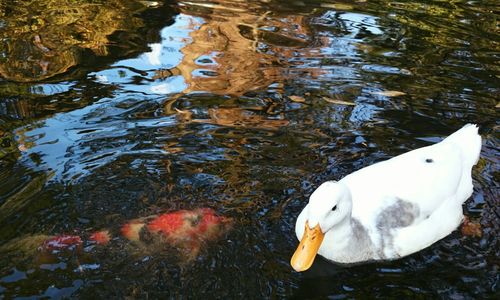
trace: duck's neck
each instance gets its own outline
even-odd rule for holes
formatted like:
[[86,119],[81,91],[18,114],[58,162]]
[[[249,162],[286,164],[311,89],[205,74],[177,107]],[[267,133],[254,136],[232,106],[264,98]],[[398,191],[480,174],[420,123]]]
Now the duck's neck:
[[323,243],[331,245],[331,249],[328,249],[330,259],[340,263],[351,263],[370,260],[376,258],[376,256],[372,242],[365,227],[356,219],[351,217],[350,213],[349,216],[332,228],[330,232],[326,234]]
[[347,245],[349,240],[352,238],[353,232],[351,213],[350,213],[341,221],[332,227],[326,234],[325,238],[332,238],[332,244],[338,249],[343,248]]
[[352,202],[350,189],[339,181],[339,187],[341,192],[341,196],[338,209],[343,211],[344,217],[341,221],[334,225],[325,236],[324,243],[332,247],[328,249],[330,258],[341,263],[351,263],[355,261],[368,260],[373,255],[372,251],[373,247],[366,228],[356,219],[352,217]]

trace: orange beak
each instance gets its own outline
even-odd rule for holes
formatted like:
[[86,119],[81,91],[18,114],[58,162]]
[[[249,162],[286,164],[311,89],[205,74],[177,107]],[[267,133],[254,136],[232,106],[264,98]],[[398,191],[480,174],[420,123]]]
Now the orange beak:
[[313,229],[309,227],[308,221],[306,221],[304,234],[300,243],[297,249],[291,259],[291,266],[298,272],[304,271],[310,268],[319,249],[324,238],[324,234],[321,230],[318,223]]

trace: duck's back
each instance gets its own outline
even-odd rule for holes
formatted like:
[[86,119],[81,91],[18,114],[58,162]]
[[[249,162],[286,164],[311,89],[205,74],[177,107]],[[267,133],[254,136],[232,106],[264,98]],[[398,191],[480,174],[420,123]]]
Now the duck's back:
[[455,201],[461,212],[461,205],[472,193],[471,167],[478,161],[481,144],[481,139],[477,132],[477,126],[468,124],[439,143],[411,151],[352,173],[341,180],[351,191],[353,204],[352,215],[373,235],[377,235],[383,226],[405,227],[417,224],[428,218],[446,201]]

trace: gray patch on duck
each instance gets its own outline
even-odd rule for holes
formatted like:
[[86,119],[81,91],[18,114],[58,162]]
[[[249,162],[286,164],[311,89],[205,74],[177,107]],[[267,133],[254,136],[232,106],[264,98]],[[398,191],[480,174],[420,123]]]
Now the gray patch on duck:
[[420,215],[420,211],[418,206],[410,202],[408,202],[398,198],[395,203],[387,207],[378,215],[377,220],[377,227],[380,229],[391,229],[401,227],[405,227],[411,225],[416,218]]
[[406,227],[412,224],[416,218],[418,218],[420,214],[420,210],[418,206],[410,202],[397,198],[397,201],[393,204],[385,208],[378,216],[376,222],[377,229],[379,230],[381,239],[381,246],[378,253],[382,258],[385,258],[384,249],[394,249],[393,238],[391,231],[393,229]]
[[353,237],[350,241],[347,249],[347,253],[349,253],[353,256],[350,259],[354,261],[364,261],[373,260],[375,252],[374,249],[374,245],[368,233],[368,230],[355,218],[351,218],[351,224],[353,235]]

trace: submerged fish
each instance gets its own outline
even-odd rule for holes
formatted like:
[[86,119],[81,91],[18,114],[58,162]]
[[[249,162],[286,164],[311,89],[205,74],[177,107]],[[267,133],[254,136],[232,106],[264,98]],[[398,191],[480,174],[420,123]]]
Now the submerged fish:
[[126,238],[133,241],[143,242],[158,241],[166,241],[169,245],[181,250],[189,260],[197,256],[203,244],[209,241],[215,240],[220,237],[230,229],[232,223],[231,219],[226,217],[217,215],[212,209],[206,208],[192,210],[181,210],[147,218],[149,222],[134,220],[124,225],[121,229],[122,235]]
[[43,242],[43,243],[38,250],[51,252],[55,251],[59,251],[67,249],[73,249],[77,248],[81,246],[83,242],[80,236],[74,235],[60,235],[51,237]]
[[101,230],[103,231],[98,231],[93,233],[89,238],[89,239],[97,244],[105,245],[106,244],[111,240],[111,236],[108,230]]
[[[140,243],[148,244],[159,243],[167,244],[182,250],[189,258],[193,258],[197,256],[203,244],[209,241],[215,240],[219,238],[231,228],[232,220],[233,219],[217,215],[213,209],[207,208],[202,208],[193,210],[181,210],[129,221],[120,228],[121,235],[128,240]],[[60,252],[64,250],[73,250],[78,249],[83,245],[84,241],[79,235],[57,235],[49,238],[43,242],[39,249],[40,252],[50,253],[55,251]],[[99,245],[106,245],[111,241],[112,237],[110,230],[99,230],[91,234],[88,239],[88,242]]]

